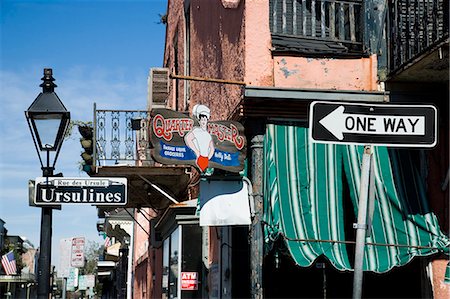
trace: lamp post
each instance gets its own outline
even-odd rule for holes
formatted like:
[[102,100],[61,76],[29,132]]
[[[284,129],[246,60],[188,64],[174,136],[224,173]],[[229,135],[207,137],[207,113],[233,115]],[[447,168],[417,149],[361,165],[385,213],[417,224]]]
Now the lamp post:
[[[52,83],[55,79],[52,76],[52,69],[46,68],[44,70],[43,83],[39,86],[43,89],[25,113],[26,118],[32,135],[34,144],[37,151],[43,174],[46,178],[53,176],[54,167],[70,120],[70,114],[54,91],[56,84]],[[50,281],[51,259],[52,214],[52,207],[43,206],[41,212],[40,249],[37,278],[38,288],[37,292],[40,299],[48,299],[51,292]],[[41,153],[45,155],[46,160],[46,164],[44,165]],[[50,163],[51,152],[53,152],[53,162]]]

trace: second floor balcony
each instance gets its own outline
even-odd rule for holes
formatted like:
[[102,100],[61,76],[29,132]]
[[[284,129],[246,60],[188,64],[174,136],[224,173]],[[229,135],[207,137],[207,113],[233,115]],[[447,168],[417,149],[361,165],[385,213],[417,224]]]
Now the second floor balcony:
[[[370,0],[269,0],[269,24],[272,37],[272,52],[276,55],[296,55],[309,57],[354,58],[375,54],[379,56],[379,63],[381,68],[386,68],[391,75],[401,72],[410,65],[424,60],[426,55],[438,49],[438,60],[429,60],[424,62],[435,72],[445,68],[448,74],[449,5],[449,0],[398,0],[392,1]],[[412,76],[419,76],[421,80],[435,80],[436,77],[448,79],[448,75],[431,73],[421,77],[415,72]],[[424,69],[423,65],[417,69]]]
[[[421,60],[423,65],[419,65],[417,72],[425,73],[427,68],[431,68],[429,73],[422,77],[423,80],[434,78],[438,76],[448,80],[448,50],[449,28],[449,0],[397,0],[388,2],[387,24],[389,36],[389,71],[393,73],[401,71],[410,65],[420,63]],[[447,75],[438,75],[443,69],[447,71]],[[434,57],[429,57],[432,52],[436,52]],[[422,60],[425,60],[427,66],[425,68]]]
[[362,0],[349,0],[345,1],[333,0],[270,0],[269,16],[272,39],[273,51],[277,53],[298,53],[309,56],[361,56],[364,50],[363,43],[364,8]]
[[187,188],[190,178],[190,166],[157,165],[151,157],[151,145],[149,135],[149,128],[150,112],[143,110],[105,110],[97,109],[94,105],[94,125],[92,162],[93,170],[90,176],[113,177],[126,177],[128,181],[128,207],[144,207],[161,208],[166,206],[172,202],[185,200],[187,195]]

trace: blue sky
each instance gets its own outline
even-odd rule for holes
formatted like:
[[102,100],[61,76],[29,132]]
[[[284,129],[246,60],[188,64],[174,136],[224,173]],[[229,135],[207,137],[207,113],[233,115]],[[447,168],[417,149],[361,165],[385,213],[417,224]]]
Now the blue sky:
[[[71,114],[73,120],[92,121],[93,102],[97,103],[97,109],[125,109],[138,110],[146,108],[148,70],[152,67],[162,67],[165,35],[165,26],[159,23],[161,15],[167,10],[167,0],[117,1],[82,1],[68,0],[40,1],[0,0],[0,104],[0,218],[5,221],[8,234],[25,236],[38,248],[40,229],[40,209],[28,206],[28,180],[42,175],[39,162],[24,115],[25,111],[41,91],[40,85],[44,67],[53,68],[53,74],[58,86],[55,91]],[[88,240],[103,242],[96,230],[97,214],[95,207],[66,205],[60,210],[53,211],[52,264],[58,264],[59,255],[58,250],[60,239],[83,235]],[[67,177],[86,177],[85,173],[79,170],[80,152],[79,135],[77,131],[72,137],[64,142],[54,172],[61,172]]]

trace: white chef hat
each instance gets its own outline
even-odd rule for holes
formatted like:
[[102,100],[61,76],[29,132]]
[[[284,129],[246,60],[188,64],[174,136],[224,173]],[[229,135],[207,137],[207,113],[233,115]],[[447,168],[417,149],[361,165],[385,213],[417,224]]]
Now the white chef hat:
[[207,106],[200,104],[195,104],[193,108],[193,115],[198,119],[200,119],[200,115],[205,115],[209,120],[210,116],[210,110]]

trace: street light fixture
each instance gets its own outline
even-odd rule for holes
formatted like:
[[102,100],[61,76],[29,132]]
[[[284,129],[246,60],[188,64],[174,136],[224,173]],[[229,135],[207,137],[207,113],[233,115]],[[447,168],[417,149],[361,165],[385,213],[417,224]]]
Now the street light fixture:
[[[44,71],[43,82],[40,86],[43,90],[34,101],[25,113],[26,118],[28,123],[39,158],[44,177],[49,177],[53,176],[54,167],[68,126],[70,121],[70,114],[54,91],[56,84],[52,83],[55,79],[52,76],[52,69],[46,68]],[[43,298],[48,299],[51,292],[50,282],[51,254],[52,218],[52,207],[43,206],[41,214],[40,249],[37,278],[38,286],[38,298]],[[44,166],[41,155],[44,151],[46,155],[46,163]],[[54,152],[54,159],[50,166],[50,152]]]

